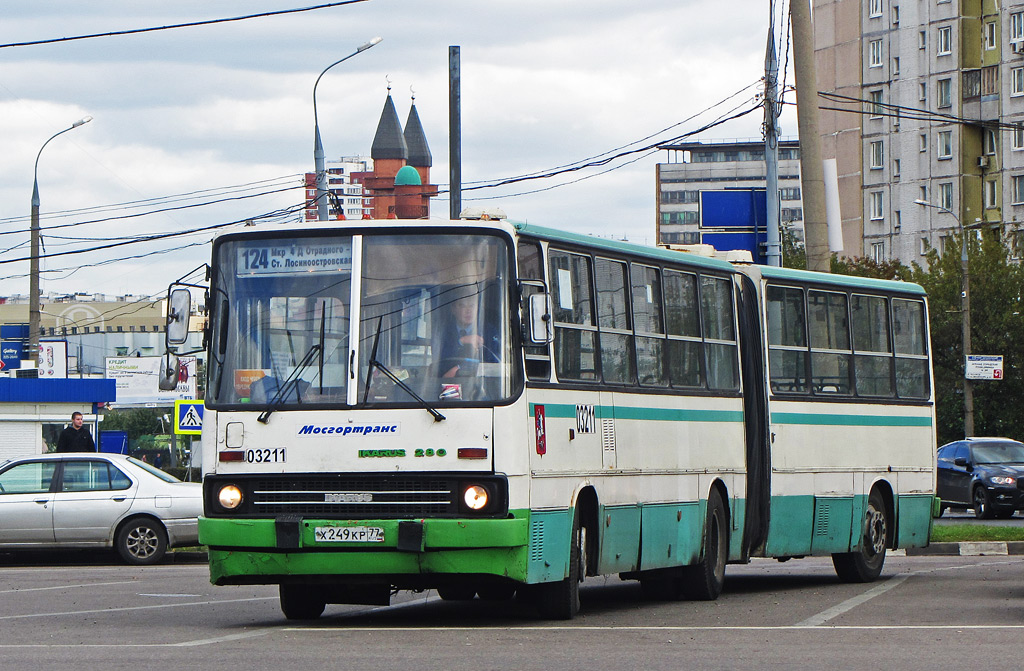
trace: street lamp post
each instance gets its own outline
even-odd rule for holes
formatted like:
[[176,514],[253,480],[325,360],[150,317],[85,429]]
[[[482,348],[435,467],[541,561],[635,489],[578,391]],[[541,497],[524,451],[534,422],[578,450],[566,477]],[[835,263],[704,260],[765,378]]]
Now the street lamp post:
[[40,201],[38,186],[38,164],[42,152],[49,142],[61,134],[68,132],[91,121],[93,117],[87,116],[75,122],[69,127],[53,135],[43,143],[35,159],[33,191],[31,203],[31,213],[30,236],[31,240],[30,261],[30,278],[29,335],[29,354],[35,358],[38,354],[40,323],[40,288],[39,284],[40,276],[39,262],[40,252],[40,237],[39,214]]
[[962,339],[964,374],[963,384],[964,408],[964,432],[966,438],[974,435],[974,411],[972,382],[966,376],[968,357],[971,351],[970,301],[967,229],[956,214],[947,208],[927,202],[918,198],[915,203],[924,206],[933,208],[952,216],[962,231],[961,254],[961,268],[962,272],[961,287]]
[[325,73],[335,66],[372,47],[382,41],[382,37],[377,36],[359,47],[352,53],[326,67],[316,79],[313,89],[313,105],[315,130],[314,147],[314,155],[316,175],[316,192],[318,220],[323,221],[328,220],[329,206],[327,195],[327,182],[324,151],[322,145],[318,122],[316,99],[316,91],[318,83]]

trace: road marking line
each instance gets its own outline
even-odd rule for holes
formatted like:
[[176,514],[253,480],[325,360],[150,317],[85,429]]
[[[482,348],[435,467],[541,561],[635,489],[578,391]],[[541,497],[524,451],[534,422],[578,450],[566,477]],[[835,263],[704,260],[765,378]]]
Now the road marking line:
[[241,633],[205,639],[201,639],[170,644],[166,644],[170,647],[192,647],[246,639],[266,635],[278,630],[274,628],[265,628]]
[[[976,630],[992,629],[997,630],[1024,630],[1024,625],[954,625],[848,625],[809,626],[795,625],[708,626],[692,625],[666,626],[641,625],[633,626],[617,625],[601,626],[581,625],[575,626],[569,625],[481,626],[468,629],[462,626],[454,627],[432,626],[355,626],[343,628],[345,632],[367,632],[390,631],[399,632],[438,631],[455,633],[463,636],[476,631],[597,631],[601,632],[622,631],[701,631],[705,632],[724,631],[812,631],[833,632],[845,630],[955,630],[965,629]],[[281,627],[281,631],[338,633],[339,627]]]
[[136,581],[119,581],[115,582],[95,583],[65,585],[48,587],[30,588],[19,588],[4,590],[0,590],[0,594],[9,593],[19,593],[40,591],[55,590],[79,588],[83,588],[124,584],[129,584]]
[[897,575],[882,584],[878,585],[859,595],[851,598],[806,619],[796,624],[797,627],[813,627],[822,625],[826,622],[839,616],[868,601],[900,585],[908,579],[912,574],[907,573]]
[[16,615],[6,615],[0,616],[0,620],[28,619],[33,618],[67,616],[148,610],[167,608],[178,608],[186,606],[201,606],[272,600],[278,600],[277,596],[271,597],[259,597],[225,600],[215,600],[198,602],[176,603],[142,606],[94,609],[62,612],[40,613],[35,613]]

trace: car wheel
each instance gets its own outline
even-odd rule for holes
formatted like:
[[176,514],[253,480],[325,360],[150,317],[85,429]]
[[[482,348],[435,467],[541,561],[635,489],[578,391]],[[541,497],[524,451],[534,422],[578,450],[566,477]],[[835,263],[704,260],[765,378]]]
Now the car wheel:
[[975,517],[979,519],[992,519],[993,513],[988,494],[982,485],[974,488],[972,499]]
[[162,526],[154,520],[146,518],[136,518],[126,522],[117,535],[116,547],[120,555],[127,563],[135,565],[149,565],[157,563],[164,557],[167,547],[167,541],[166,534]]

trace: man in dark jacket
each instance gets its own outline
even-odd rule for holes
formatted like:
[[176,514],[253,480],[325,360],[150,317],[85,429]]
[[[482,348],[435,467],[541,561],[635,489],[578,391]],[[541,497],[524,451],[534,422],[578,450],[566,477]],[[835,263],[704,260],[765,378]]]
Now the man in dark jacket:
[[72,415],[72,420],[71,424],[63,430],[58,439],[56,452],[95,452],[95,445],[88,428],[83,425],[83,417],[81,412],[74,412]]

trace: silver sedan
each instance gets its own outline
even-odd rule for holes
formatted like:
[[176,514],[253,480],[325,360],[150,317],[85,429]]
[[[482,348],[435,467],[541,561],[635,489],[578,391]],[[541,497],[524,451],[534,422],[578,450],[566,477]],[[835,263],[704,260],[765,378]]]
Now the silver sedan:
[[125,561],[131,564],[152,564],[160,561],[169,547],[196,545],[198,541],[197,520],[203,509],[201,484],[184,482],[139,460],[122,455],[97,453],[59,453],[19,458],[0,463],[0,550],[27,549],[115,547]]

